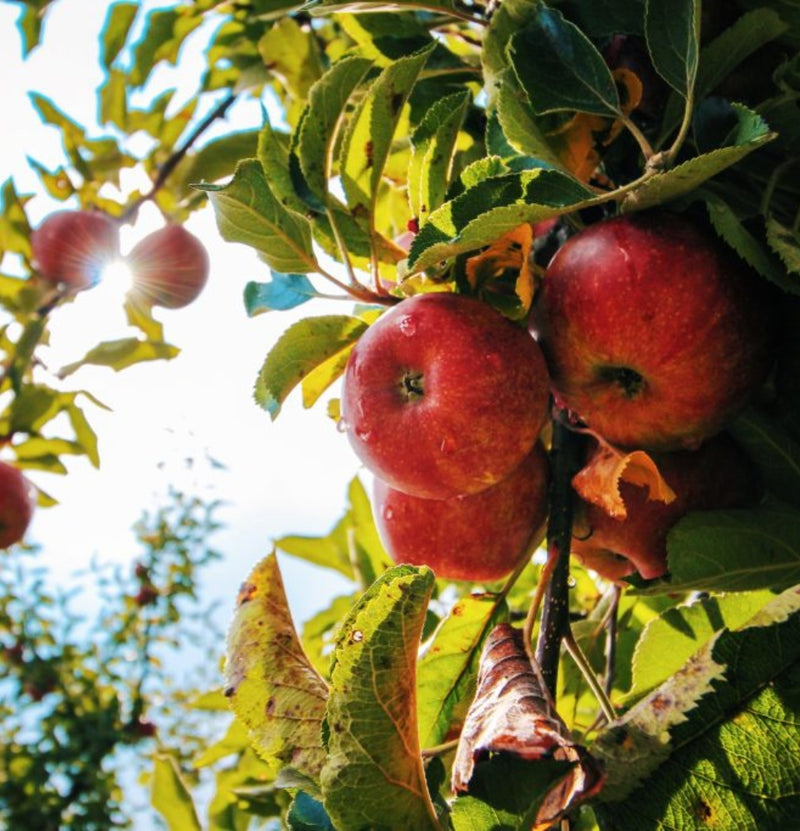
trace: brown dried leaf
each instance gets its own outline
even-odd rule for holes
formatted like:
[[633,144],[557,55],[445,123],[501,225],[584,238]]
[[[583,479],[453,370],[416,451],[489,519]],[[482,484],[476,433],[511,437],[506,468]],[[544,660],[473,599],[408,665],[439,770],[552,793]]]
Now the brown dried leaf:
[[600,507],[615,519],[624,519],[627,515],[627,510],[621,494],[619,485],[621,481],[648,488],[650,500],[659,501],[669,504],[676,498],[675,493],[661,475],[655,462],[645,451],[639,450],[627,453],[619,450],[606,443],[601,443],[584,467],[573,477],[572,484],[574,489],[583,499]]
[[505,753],[530,762],[548,759],[571,762],[574,766],[550,787],[537,812],[534,830],[547,828],[575,805],[599,791],[603,783],[603,776],[596,762],[585,749],[573,742],[565,724],[554,710],[548,693],[543,687],[525,652],[521,631],[504,622],[495,627],[487,638],[481,657],[476,694],[467,714],[456,754],[452,776],[453,789],[458,792],[467,792],[476,761],[485,756],[496,753]]

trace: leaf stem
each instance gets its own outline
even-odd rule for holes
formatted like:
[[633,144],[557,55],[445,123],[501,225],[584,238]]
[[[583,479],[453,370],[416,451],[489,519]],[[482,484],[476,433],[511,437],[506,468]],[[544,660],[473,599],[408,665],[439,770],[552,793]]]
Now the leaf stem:
[[623,116],[619,119],[624,126],[633,136],[640,148],[644,157],[646,163],[653,156],[654,152],[651,144],[641,130],[629,116]]
[[668,150],[656,157],[661,161],[659,167],[662,169],[671,167],[685,140],[691,125],[694,106],[694,89],[692,86],[687,94],[683,117],[677,136]]
[[597,677],[589,661],[577,642],[569,626],[563,637],[564,647],[577,666],[596,698],[603,714],[608,723],[612,723],[616,720],[617,715],[607,695],[603,685]]

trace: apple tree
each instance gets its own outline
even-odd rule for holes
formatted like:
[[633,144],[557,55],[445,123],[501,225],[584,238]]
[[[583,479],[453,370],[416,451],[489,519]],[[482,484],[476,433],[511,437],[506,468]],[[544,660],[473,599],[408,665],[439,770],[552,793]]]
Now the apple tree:
[[[298,829],[786,828],[797,817],[800,651],[800,348],[798,150],[800,146],[800,14],[791,2],[504,0],[498,3],[250,0],[170,5],[140,17],[135,2],[110,5],[101,36],[105,80],[98,93],[102,138],[88,134],[52,101],[33,96],[41,116],[62,132],[66,162],[55,171],[36,164],[44,190],[75,207],[131,224],[144,201],[155,203],[171,227],[210,203],[222,239],[254,248],[264,265],[244,291],[243,315],[304,311],[267,352],[255,383],[254,400],[273,421],[290,394],[317,409],[331,442],[349,440],[365,471],[349,484],[344,515],[325,537],[283,536],[243,580],[232,617],[222,689],[237,719],[228,736],[206,754],[229,762],[226,811],[211,815],[209,827],[244,828],[258,814]],[[35,355],[50,315],[76,291],[64,278],[49,284],[32,244],[24,196],[8,180],[3,192],[2,246],[25,273],[3,278],[3,306],[19,325],[4,336],[5,448],[15,468],[75,451],[93,457],[91,433],[72,394],[37,383]],[[278,559],[293,556],[347,577],[353,588],[296,628],[286,598]],[[141,108],[139,95],[160,65],[181,65],[181,46],[207,23],[206,66],[191,102],[175,113],[167,91]],[[100,345],[82,360],[116,367],[172,354],[149,302],[131,293],[128,318],[142,335]],[[209,133],[241,95],[264,103],[261,124]],[[509,485],[526,458],[547,452],[547,487]],[[19,22],[28,49],[42,36],[42,4],[28,3]],[[128,166],[146,170],[151,188],[108,197]],[[45,439],[44,425],[59,411],[71,416],[75,437]],[[257,784],[236,779],[236,764],[253,750],[261,759]],[[341,298],[341,314],[315,314],[315,300]],[[482,566],[500,550],[501,566],[488,574]],[[149,268],[158,271],[158,245],[149,245]],[[176,780],[174,805],[191,799]]]

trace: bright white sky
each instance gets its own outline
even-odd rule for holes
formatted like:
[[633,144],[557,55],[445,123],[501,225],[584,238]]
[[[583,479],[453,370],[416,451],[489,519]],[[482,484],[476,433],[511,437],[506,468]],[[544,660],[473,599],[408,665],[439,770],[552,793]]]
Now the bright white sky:
[[[293,320],[309,314],[349,313],[349,304],[309,304],[294,313],[273,313],[248,320],[241,295],[246,281],[268,279],[268,269],[247,248],[221,241],[210,209],[192,218],[187,227],[202,238],[211,253],[211,276],[204,294],[187,309],[161,312],[166,339],[183,350],[176,360],[139,365],[117,374],[105,368],[84,368],[64,382],[72,389],[88,389],[114,410],[109,414],[87,404],[87,414],[100,438],[101,468],[97,471],[81,458],[72,463],[69,476],[31,475],[34,481],[60,501],[58,507],[37,511],[30,534],[63,584],[94,557],[104,561],[129,562],[138,553],[130,530],[144,508],[154,508],[170,484],[228,503],[218,516],[227,526],[210,541],[225,557],[205,573],[206,599],[223,599],[220,623],[226,625],[238,587],[256,561],[270,550],[272,539],[288,533],[325,534],[344,510],[347,482],[359,470],[354,455],[321,406],[305,412],[294,395],[275,424],[252,401],[252,387],[264,355]],[[96,89],[101,80],[97,38],[109,4],[106,0],[58,0],[48,13],[43,43],[24,64],[15,26],[19,5],[0,3],[0,69],[3,122],[1,182],[12,176],[19,192],[42,193],[26,158],[30,155],[51,168],[63,161],[58,132],[42,124],[26,96],[33,89],[48,96],[71,117],[83,124],[93,124],[96,117]],[[79,358],[98,341],[129,335],[120,306],[120,292],[109,284],[85,293],[53,315],[51,350],[47,357],[54,369]],[[333,594],[348,590],[348,584],[334,575],[282,557],[285,582],[295,617],[305,619]],[[259,126],[258,104],[236,104],[224,128]],[[161,223],[157,215],[143,211],[137,226],[123,235],[123,250]],[[170,78],[169,85],[177,87],[199,75],[197,47],[182,76]],[[31,218],[37,221],[56,206],[42,197],[30,203]],[[208,455],[228,466],[226,471],[216,471],[202,461]],[[195,470],[186,470],[184,458],[197,459]],[[144,1],[144,8],[165,5]]]

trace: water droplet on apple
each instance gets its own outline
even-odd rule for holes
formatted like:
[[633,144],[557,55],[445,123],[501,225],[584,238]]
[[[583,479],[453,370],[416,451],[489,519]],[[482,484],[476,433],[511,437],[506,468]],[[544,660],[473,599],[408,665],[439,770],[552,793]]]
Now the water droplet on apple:
[[492,369],[499,370],[502,368],[502,360],[497,353],[486,353],[485,358],[486,362]]
[[394,510],[390,507],[388,507],[383,510],[383,516],[385,520],[390,521],[394,518]]
[[369,442],[371,437],[371,431],[361,428],[356,428],[355,432],[358,439],[365,443]]
[[403,335],[410,337],[414,335],[416,331],[416,324],[413,319],[408,316],[404,316],[399,321],[398,325],[401,332]]
[[336,422],[336,430],[340,433],[346,433],[348,425],[344,418],[339,418]]
[[457,449],[457,442],[455,438],[451,436],[444,436],[441,441],[440,446],[440,451],[444,454],[449,454],[454,453]]

